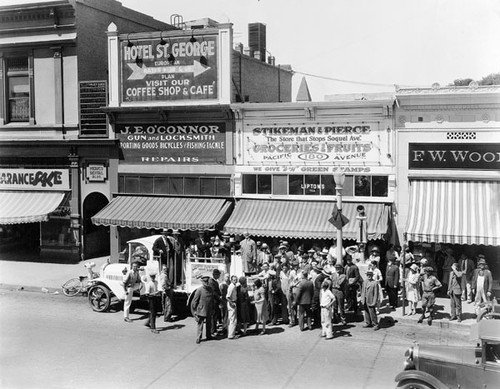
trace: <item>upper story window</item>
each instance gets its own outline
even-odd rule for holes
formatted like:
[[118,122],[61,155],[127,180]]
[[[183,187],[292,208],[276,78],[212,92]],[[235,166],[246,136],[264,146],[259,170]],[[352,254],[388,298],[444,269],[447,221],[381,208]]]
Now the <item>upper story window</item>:
[[25,57],[17,57],[7,58],[5,62],[6,67],[6,71],[7,111],[7,122],[29,122],[30,116],[30,89],[29,66],[29,59],[26,55]]

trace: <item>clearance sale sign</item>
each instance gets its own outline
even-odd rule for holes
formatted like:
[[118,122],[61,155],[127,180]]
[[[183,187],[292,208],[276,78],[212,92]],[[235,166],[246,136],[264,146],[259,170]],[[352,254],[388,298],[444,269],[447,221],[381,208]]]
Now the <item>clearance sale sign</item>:
[[122,82],[122,102],[128,102],[200,100],[217,99],[218,95],[217,86],[217,36],[197,36],[196,40],[189,36],[158,39],[144,39],[121,42]]

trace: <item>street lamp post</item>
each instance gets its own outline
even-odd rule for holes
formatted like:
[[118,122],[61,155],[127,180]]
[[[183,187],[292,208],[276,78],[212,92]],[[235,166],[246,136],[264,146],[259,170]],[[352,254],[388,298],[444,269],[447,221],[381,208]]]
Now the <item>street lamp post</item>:
[[[342,192],[345,180],[345,174],[340,172],[335,172],[334,176],[336,195],[336,199],[338,211],[341,215],[342,207]],[[343,260],[342,252],[343,250],[342,233],[342,222],[337,230],[337,259],[341,264]]]

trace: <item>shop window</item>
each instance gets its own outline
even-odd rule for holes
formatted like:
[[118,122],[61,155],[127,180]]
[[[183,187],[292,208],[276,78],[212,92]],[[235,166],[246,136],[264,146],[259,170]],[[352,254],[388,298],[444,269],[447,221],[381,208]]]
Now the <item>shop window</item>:
[[198,177],[186,177],[184,180],[184,194],[187,195],[200,195],[200,181]]
[[168,177],[154,177],[154,193],[157,194],[165,194],[169,193],[169,181]]
[[256,194],[257,192],[257,175],[249,174],[245,175],[243,175],[243,193],[250,194]]
[[346,177],[345,175],[344,187],[343,185],[342,194],[344,196],[354,196],[354,186],[355,176],[347,175]]
[[306,175],[305,178],[303,186],[304,191],[305,195],[320,195],[321,187],[320,180],[320,176],[318,175]]
[[322,175],[321,178],[321,194],[324,196],[334,196],[335,194],[335,185],[333,175]]
[[288,193],[288,176],[286,175],[273,175],[273,194],[276,195],[287,195]]
[[140,182],[141,193],[153,193],[153,177],[141,177]]
[[140,193],[140,178],[138,177],[130,176],[126,176],[125,179],[125,193]]
[[372,179],[372,196],[386,197],[388,194],[388,177],[386,176],[373,176]]
[[184,193],[183,177],[171,177],[170,180],[170,194],[175,195],[183,195]]
[[30,116],[30,89],[29,66],[29,60],[27,56],[26,57],[8,58],[6,61],[6,71],[7,113],[7,121],[14,122],[29,122]]
[[304,194],[303,187],[303,175],[290,175],[289,178],[289,194],[292,195],[302,195]]
[[370,196],[371,182],[371,177],[369,176],[355,176],[354,187],[354,191],[355,196]]
[[118,179],[118,189],[119,193],[125,193],[125,176],[119,176]]
[[270,194],[272,193],[271,188],[272,188],[271,181],[271,175],[258,175],[257,180],[258,195],[259,194]]
[[228,178],[216,178],[216,194],[219,196],[230,196],[231,194],[231,180]]
[[201,178],[200,181],[200,194],[204,196],[211,196],[216,195],[216,180],[213,178]]

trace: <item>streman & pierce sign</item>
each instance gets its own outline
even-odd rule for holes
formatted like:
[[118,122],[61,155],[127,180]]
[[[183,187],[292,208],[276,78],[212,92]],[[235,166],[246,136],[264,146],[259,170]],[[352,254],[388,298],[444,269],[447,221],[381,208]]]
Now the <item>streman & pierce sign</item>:
[[191,42],[189,36],[183,37],[172,37],[162,41],[158,39],[149,39],[133,40],[134,46],[128,45],[128,41],[123,41],[121,48],[122,74],[122,98],[124,102],[195,100],[218,99],[217,80],[217,35],[197,37],[196,42]]
[[305,124],[292,124],[284,126],[248,126],[244,128],[243,150],[244,164],[288,164],[301,165],[310,163],[317,165],[322,162],[326,164],[363,163],[389,164],[388,155],[388,136],[387,131],[381,131],[378,123],[324,123],[314,122]]
[[0,169],[0,189],[34,190],[70,190],[69,179],[69,171],[66,169]]
[[116,124],[115,129],[120,140],[120,146],[126,163],[143,164],[200,164],[225,162],[226,155],[225,138],[225,123],[184,124],[136,124],[132,125]]
[[500,170],[500,143],[437,143],[409,143],[409,169],[446,169],[489,170]]

